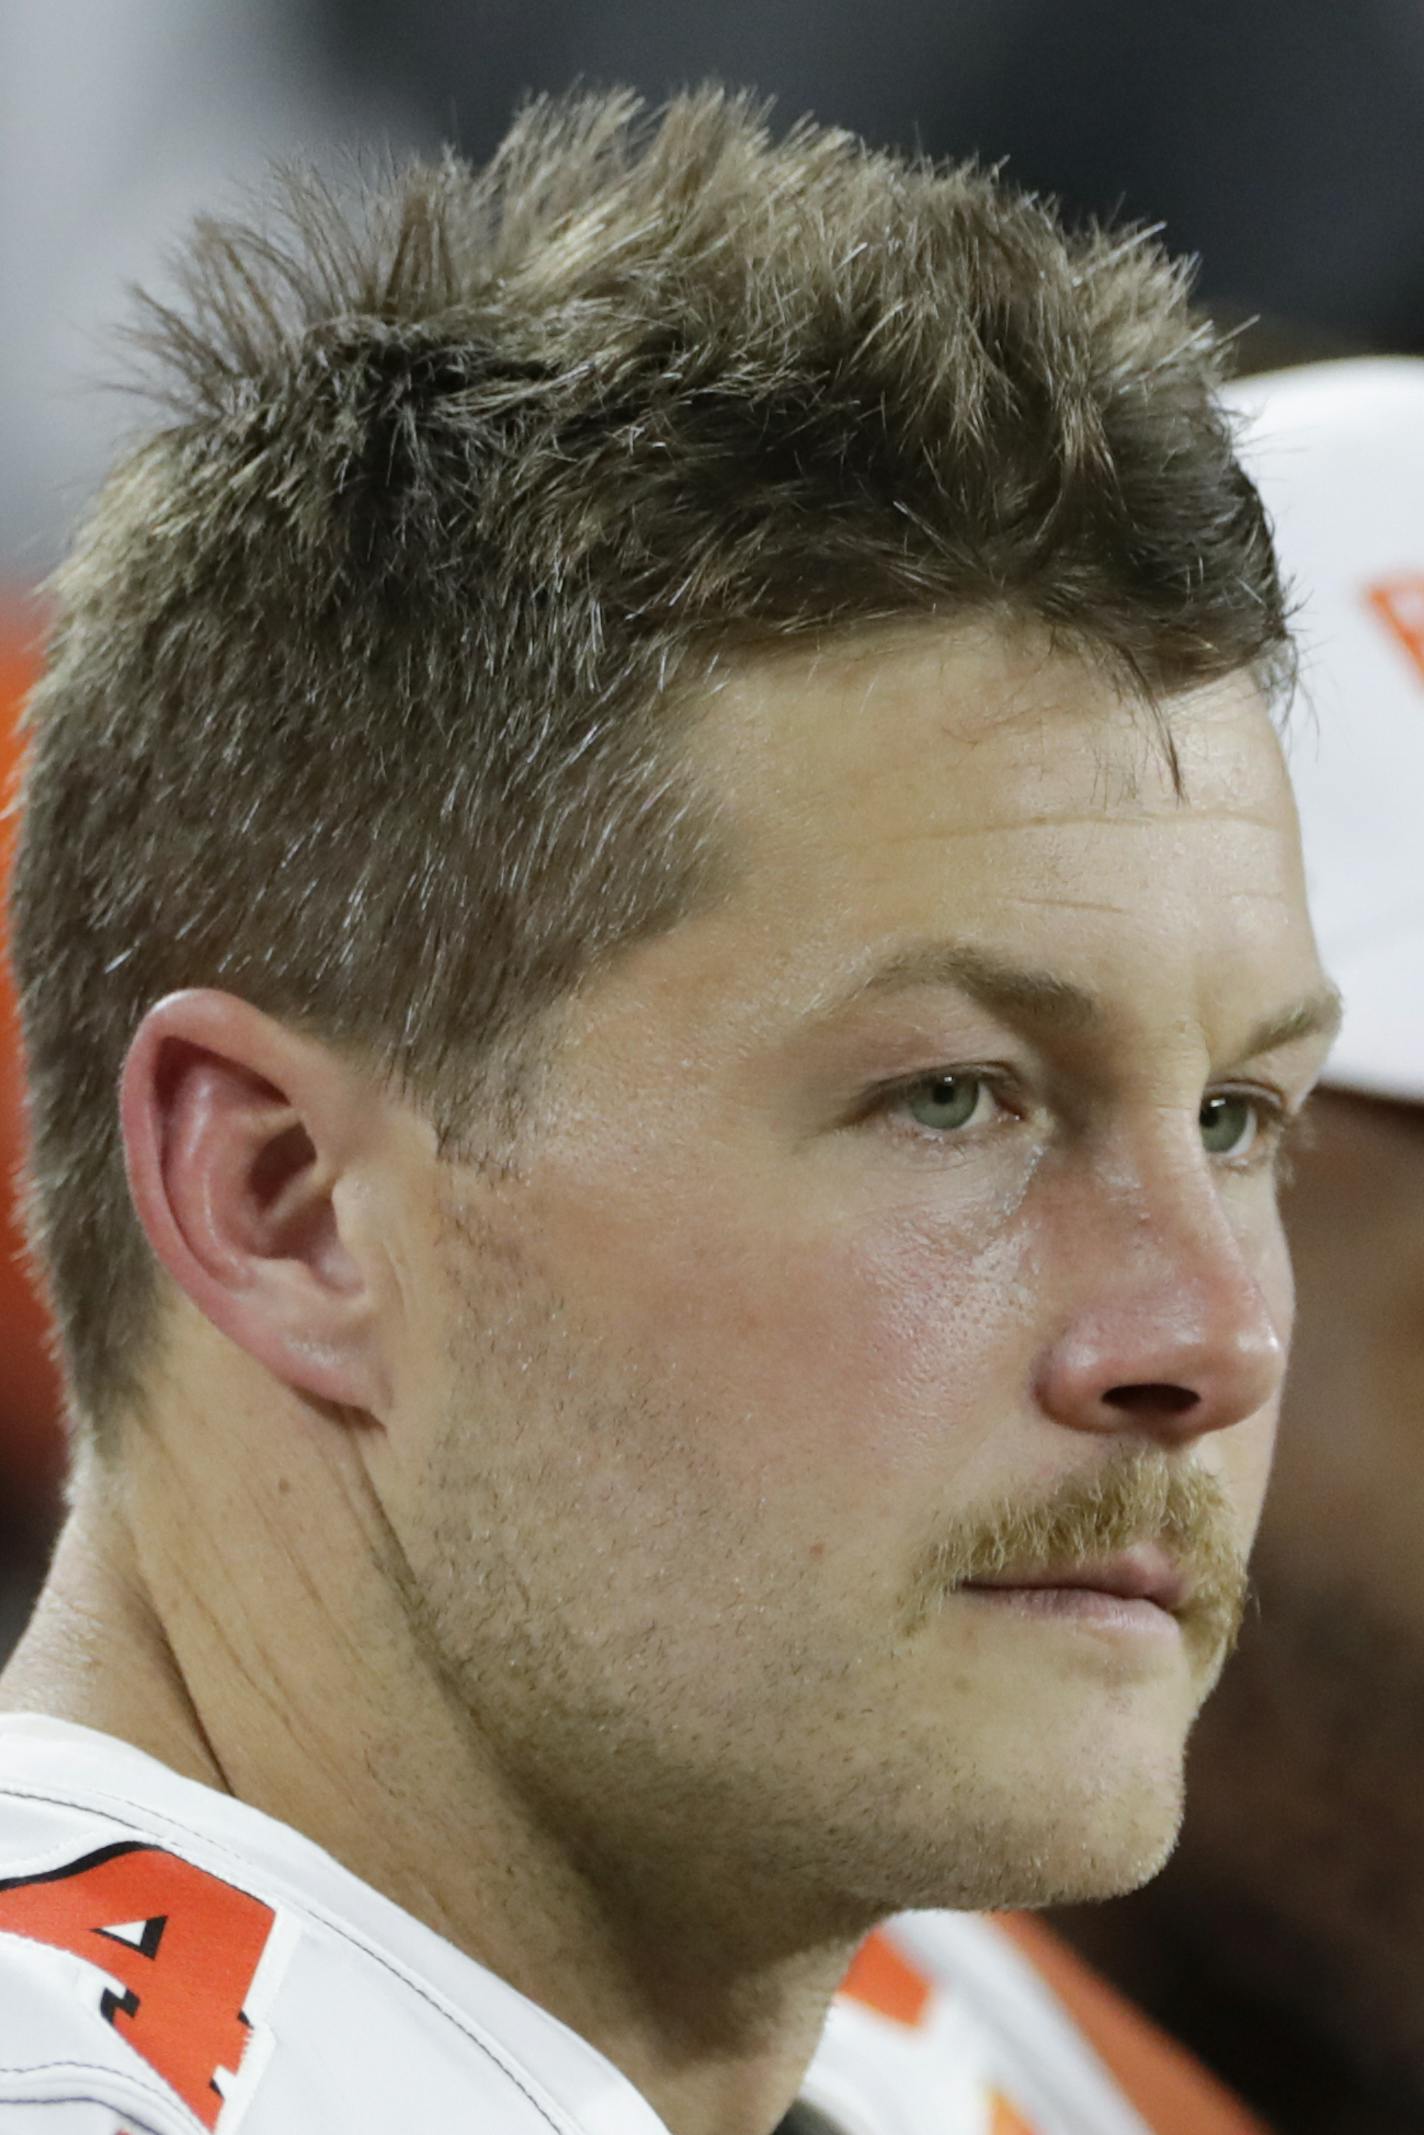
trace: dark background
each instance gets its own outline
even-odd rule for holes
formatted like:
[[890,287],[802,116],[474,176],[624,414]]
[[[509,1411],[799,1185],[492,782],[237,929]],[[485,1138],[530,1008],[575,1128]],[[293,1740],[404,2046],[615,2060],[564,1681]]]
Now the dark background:
[[1420,173],[1424,109],[1424,9],[1410,0],[1302,0],[1146,6],[1133,0],[909,0],[872,10],[838,1],[778,8],[757,0],[725,0],[715,9],[667,8],[649,0],[615,0],[600,6],[451,5],[444,0],[323,0],[312,23],[331,65],[369,85],[387,83],[428,128],[482,155],[497,137],[511,103],[525,86],[626,79],[654,94],[710,74],[772,92],[788,117],[807,111],[877,141],[1001,161],[1026,185],[1057,194],[1071,209],[1163,221],[1173,247],[1202,254],[1204,290],[1235,305],[1400,348],[1424,339],[1424,190]]

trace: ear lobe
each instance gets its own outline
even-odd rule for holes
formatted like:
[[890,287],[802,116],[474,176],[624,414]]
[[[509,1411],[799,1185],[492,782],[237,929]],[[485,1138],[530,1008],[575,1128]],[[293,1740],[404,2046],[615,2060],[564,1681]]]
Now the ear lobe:
[[382,1401],[375,1269],[342,1228],[339,1188],[352,1155],[353,1124],[361,1102],[350,1071],[334,1054],[231,996],[205,990],[169,996],[144,1018],[125,1063],[120,1096],[127,1166],[134,1204],[150,1244],[168,1274],[213,1324],[282,1382],[317,1400],[376,1413]]

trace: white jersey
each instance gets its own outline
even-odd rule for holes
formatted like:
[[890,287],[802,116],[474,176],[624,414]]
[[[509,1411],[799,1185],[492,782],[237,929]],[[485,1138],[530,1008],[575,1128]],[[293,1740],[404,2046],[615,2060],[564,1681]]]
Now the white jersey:
[[[439,2135],[667,2135],[654,2109],[609,2061],[566,2026],[355,1877],[305,1837],[244,1804],[177,1775],[125,1743],[40,1716],[0,1716],[0,2135],[390,2135],[409,2127]],[[801,2097],[841,2135],[1145,2135],[1150,2126],[1246,2132],[1248,2117],[1144,2119],[1033,1964],[1000,1927],[973,1915],[923,1914],[895,1922],[866,1945],[832,2008]]]

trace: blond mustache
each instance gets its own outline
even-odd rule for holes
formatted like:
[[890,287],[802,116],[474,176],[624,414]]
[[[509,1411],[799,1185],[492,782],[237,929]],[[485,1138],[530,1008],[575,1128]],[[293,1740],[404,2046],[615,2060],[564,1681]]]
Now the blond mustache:
[[1071,1478],[1047,1499],[1028,1505],[1003,1502],[964,1516],[938,1533],[918,1558],[904,1597],[902,1624],[907,1633],[920,1629],[962,1585],[1013,1570],[1033,1574],[1151,1542],[1167,1550],[1187,1578],[1191,1597],[1180,1613],[1184,1635],[1200,1659],[1221,1665],[1236,1642],[1249,1590],[1247,1561],[1236,1534],[1236,1514],[1217,1476],[1149,1449],[1122,1450],[1091,1476]]

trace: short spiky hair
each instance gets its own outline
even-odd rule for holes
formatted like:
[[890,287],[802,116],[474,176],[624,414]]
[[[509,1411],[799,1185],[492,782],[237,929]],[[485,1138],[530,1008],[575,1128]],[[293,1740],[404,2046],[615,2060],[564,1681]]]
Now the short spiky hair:
[[57,584],[58,623],[38,696],[12,927],[33,1096],[33,1234],[54,1293],[76,1413],[98,1425],[138,1398],[158,1286],[125,1186],[114,1090],[126,1046],[147,1007],[170,988],[215,983],[362,1053],[455,1129],[469,1112],[479,1064],[619,943],[672,921],[701,880],[707,842],[676,763],[677,708],[709,654],[892,615],[993,613],[1038,620],[1156,693],[1278,660],[1286,638],[1269,537],[1214,403],[1213,343],[1187,309],[1183,275],[1143,235],[1065,234],[1050,210],[978,170],[899,160],[806,124],[776,142],[752,103],[708,89],[649,116],[626,94],[534,104],[483,172],[456,160],[405,169],[348,208],[311,181],[285,180],[272,228],[201,225],[187,259],[183,305],[148,309],[145,340],[163,361],[163,422],[113,472]]

